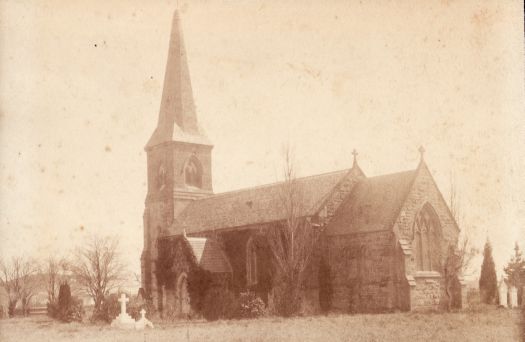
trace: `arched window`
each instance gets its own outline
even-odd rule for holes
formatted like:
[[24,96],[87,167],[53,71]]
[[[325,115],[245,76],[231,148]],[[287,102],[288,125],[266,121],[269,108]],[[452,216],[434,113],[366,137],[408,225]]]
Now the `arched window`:
[[257,254],[256,245],[253,239],[251,237],[248,241],[246,251],[246,269],[247,285],[250,286],[257,284],[258,279],[257,278]]
[[158,187],[159,189],[163,189],[165,187],[166,179],[166,171],[163,165],[162,164],[159,168],[158,175],[158,179],[157,177],[158,183]]
[[440,226],[438,217],[431,205],[427,203],[422,208],[416,216],[414,224],[414,237],[416,264],[416,271],[437,271],[438,269],[440,246]]
[[184,316],[189,314],[191,309],[190,302],[190,297],[189,293],[188,288],[187,274],[183,271],[178,278],[176,286],[176,300],[177,310],[179,314]]
[[185,184],[189,186],[200,188],[202,187],[202,167],[199,161],[195,155],[192,155],[185,164],[184,169],[184,176]]

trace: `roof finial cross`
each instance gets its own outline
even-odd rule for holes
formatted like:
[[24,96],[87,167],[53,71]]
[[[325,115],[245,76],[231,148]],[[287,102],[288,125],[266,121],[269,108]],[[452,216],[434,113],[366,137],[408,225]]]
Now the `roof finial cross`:
[[352,153],[353,157],[353,165],[355,166],[357,163],[357,159],[358,151],[357,153],[356,149],[353,149]]
[[423,161],[424,160],[424,156],[425,150],[423,146],[420,146],[418,150],[420,154],[420,161]]

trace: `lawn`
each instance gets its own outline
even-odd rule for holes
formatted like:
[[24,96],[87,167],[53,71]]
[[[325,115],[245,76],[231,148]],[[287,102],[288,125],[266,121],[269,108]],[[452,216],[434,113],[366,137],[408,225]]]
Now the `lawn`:
[[109,341],[113,342],[128,341],[312,341],[445,341],[520,341],[519,311],[493,308],[477,312],[441,313],[404,313],[361,315],[336,315],[305,317],[288,319],[274,318],[266,318],[255,320],[243,320],[208,322],[157,323],[155,329],[140,332],[115,330],[106,325],[96,325],[76,323],[63,324],[51,320],[44,316],[0,320],[0,341],[73,341],[77,342],[92,341]]

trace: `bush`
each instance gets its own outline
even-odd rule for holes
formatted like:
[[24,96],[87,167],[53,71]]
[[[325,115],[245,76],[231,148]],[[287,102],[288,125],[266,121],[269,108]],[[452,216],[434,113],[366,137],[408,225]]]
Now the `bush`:
[[474,288],[471,288],[467,290],[466,300],[467,298],[467,305],[464,305],[464,307],[470,306],[473,305],[479,305],[481,301],[480,299],[480,295],[479,290]]
[[82,301],[79,299],[71,296],[69,284],[65,283],[60,286],[58,298],[57,302],[51,303],[47,303],[47,311],[49,316],[55,319],[57,319],[63,322],[69,322],[76,321],[81,322],[84,314],[85,313],[83,308]]
[[120,313],[120,303],[118,302],[118,298],[117,294],[110,294],[104,298],[101,304],[99,309],[94,311],[90,321],[96,322],[94,321],[101,321],[109,323]]
[[257,318],[266,315],[266,309],[265,304],[262,299],[258,297],[252,292],[241,293],[239,300],[240,311],[239,313],[241,318]]
[[[151,300],[141,300],[136,297],[130,297],[130,300],[127,306],[127,311],[130,316],[136,320],[141,317],[140,312],[143,309],[145,309],[147,318],[152,318],[156,314],[156,310]],[[120,308],[119,311],[120,313]]]
[[204,297],[202,305],[202,314],[206,320],[213,321],[219,319],[231,319],[239,316],[239,303],[238,301],[232,292],[221,287],[214,286],[209,288]]

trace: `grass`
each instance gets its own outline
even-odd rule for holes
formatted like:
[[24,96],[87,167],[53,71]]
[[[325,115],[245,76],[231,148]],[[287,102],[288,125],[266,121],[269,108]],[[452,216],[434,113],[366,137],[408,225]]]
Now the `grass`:
[[140,332],[113,329],[106,325],[96,325],[84,323],[73,323],[65,324],[53,321],[44,316],[8,319],[0,321],[0,341],[51,341],[55,342],[66,341],[82,342],[87,341],[109,341],[113,342],[128,341],[284,341],[440,341],[520,341],[519,318],[521,313],[516,310],[486,308],[477,312],[439,313],[404,313],[361,315],[335,315],[304,317],[287,319],[277,318],[266,318],[254,320],[243,320],[208,322],[157,323],[155,329]]

